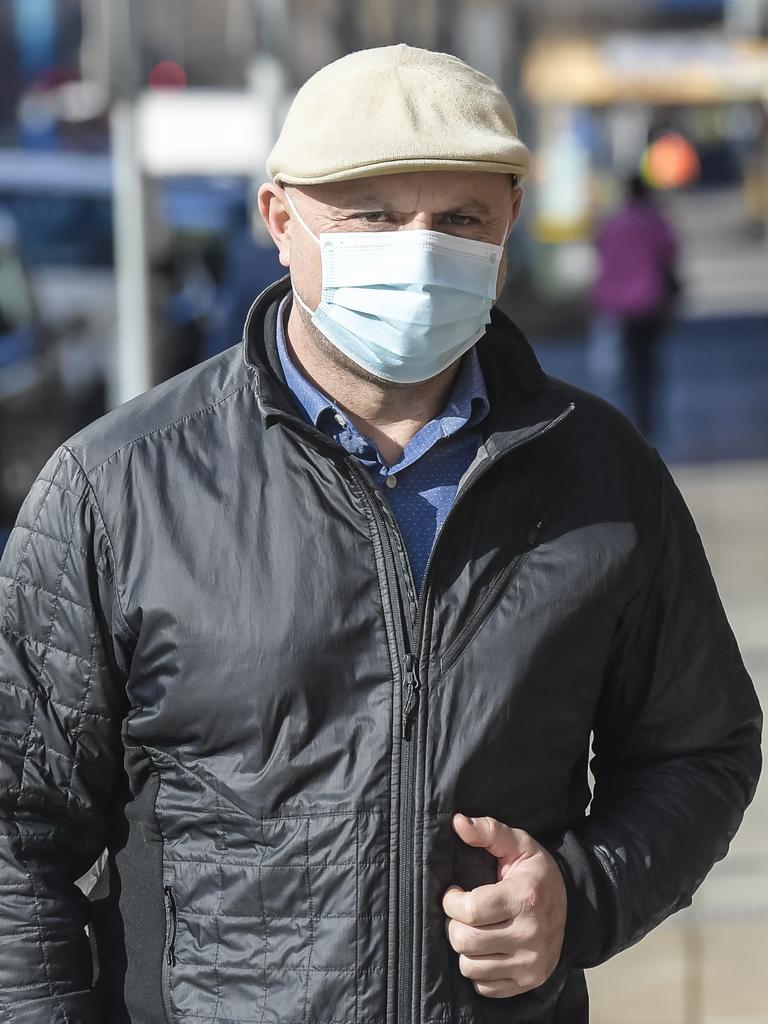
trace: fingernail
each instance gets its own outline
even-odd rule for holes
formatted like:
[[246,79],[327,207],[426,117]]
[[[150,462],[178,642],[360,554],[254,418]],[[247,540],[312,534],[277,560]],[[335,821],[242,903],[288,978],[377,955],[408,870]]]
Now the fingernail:
[[472,825],[476,822],[475,821],[474,817],[466,815],[464,815],[465,819]]

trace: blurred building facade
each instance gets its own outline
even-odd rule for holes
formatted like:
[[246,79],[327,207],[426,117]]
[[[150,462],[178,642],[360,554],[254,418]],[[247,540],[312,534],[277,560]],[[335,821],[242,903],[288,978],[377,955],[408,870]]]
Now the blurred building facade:
[[[146,159],[137,171],[144,192],[146,265],[153,346],[151,380],[158,381],[221,345],[232,342],[248,299],[249,277],[232,269],[249,250],[253,289],[280,272],[268,239],[250,239],[248,201],[264,174],[263,160],[294,91],[318,68],[350,50],[400,41],[453,52],[498,80],[513,102],[522,135],[535,154],[522,215],[510,244],[510,283],[501,303],[531,336],[544,342],[586,338],[590,328],[590,284],[595,272],[592,238],[601,219],[618,202],[622,179],[638,167],[657,137],[676,132],[697,150],[698,178],[658,194],[684,238],[683,318],[768,314],[764,276],[768,231],[768,0],[409,0],[135,0],[119,8],[110,0],[0,0],[0,141],[15,151],[0,157],[0,207],[17,219],[18,253],[27,267],[42,322],[75,320],[79,301],[100,343],[89,351],[83,339],[73,365],[107,366],[116,346],[105,321],[114,318],[116,277],[111,265],[110,175],[110,116],[118,97],[165,110],[154,137],[171,139],[172,127],[203,154],[224,149],[209,142],[213,127],[196,98],[216,92],[232,109],[245,96],[261,102],[260,139],[236,171],[221,163],[158,171]],[[110,54],[110,26],[130,11],[133,29]],[[69,150],[92,154],[88,172],[67,170]],[[46,170],[32,196],[33,175],[29,155],[37,149]]]

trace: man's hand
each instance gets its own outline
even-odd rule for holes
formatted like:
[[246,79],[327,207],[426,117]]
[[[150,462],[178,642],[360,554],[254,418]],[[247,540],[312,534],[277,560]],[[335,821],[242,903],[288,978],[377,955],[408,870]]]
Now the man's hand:
[[459,955],[459,969],[480,995],[496,998],[514,996],[539,986],[552,974],[558,962],[564,935],[567,908],[566,889],[559,867],[550,854],[525,831],[512,828],[491,817],[473,819],[457,813],[453,818],[453,828],[467,845],[486,848],[498,861],[498,882],[466,891],[457,886],[450,886],[442,898],[449,943]]

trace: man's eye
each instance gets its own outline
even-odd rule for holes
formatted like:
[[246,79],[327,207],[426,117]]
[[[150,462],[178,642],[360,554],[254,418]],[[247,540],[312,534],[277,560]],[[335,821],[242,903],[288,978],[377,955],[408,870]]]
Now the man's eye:
[[477,223],[477,218],[467,215],[452,214],[447,218],[449,223],[454,226],[465,227]]
[[386,223],[391,219],[391,215],[385,211],[374,211],[370,212],[360,213],[356,215],[357,218],[363,220],[367,223]]

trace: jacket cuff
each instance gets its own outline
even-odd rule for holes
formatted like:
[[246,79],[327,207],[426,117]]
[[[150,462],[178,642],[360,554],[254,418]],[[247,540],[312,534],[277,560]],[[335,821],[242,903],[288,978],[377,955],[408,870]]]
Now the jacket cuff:
[[567,893],[567,913],[564,939],[559,964],[574,968],[592,967],[606,959],[612,944],[611,936],[615,929],[612,894],[609,880],[598,858],[584,847],[570,830],[543,844],[554,858],[562,873]]

